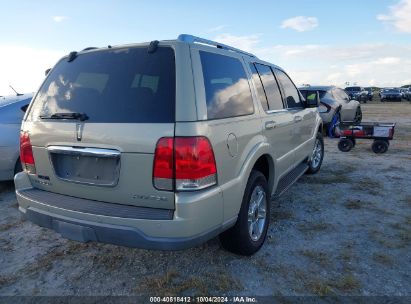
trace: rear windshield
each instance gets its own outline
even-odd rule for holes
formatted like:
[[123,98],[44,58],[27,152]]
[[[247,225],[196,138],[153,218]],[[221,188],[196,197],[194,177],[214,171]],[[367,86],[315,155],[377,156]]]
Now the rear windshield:
[[105,123],[164,123],[175,122],[175,66],[174,51],[169,47],[160,47],[153,53],[148,53],[147,47],[135,47],[131,48],[111,49],[81,54],[70,63],[64,58],[55,66],[40,89],[34,101],[29,117],[33,120],[38,120],[42,117],[49,117],[56,113],[66,113],[73,112],[86,114],[89,118],[88,122]]

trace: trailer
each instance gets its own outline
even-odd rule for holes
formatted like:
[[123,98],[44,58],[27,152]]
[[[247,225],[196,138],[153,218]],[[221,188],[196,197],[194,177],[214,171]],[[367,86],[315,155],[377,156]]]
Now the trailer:
[[385,153],[388,149],[389,145],[389,141],[393,139],[395,127],[395,123],[366,122],[355,124],[351,123],[347,123],[341,122],[338,126],[340,138],[338,145],[339,150],[343,152],[348,152],[354,147],[356,143],[356,139],[368,139],[373,140],[372,149],[374,153],[380,154]]

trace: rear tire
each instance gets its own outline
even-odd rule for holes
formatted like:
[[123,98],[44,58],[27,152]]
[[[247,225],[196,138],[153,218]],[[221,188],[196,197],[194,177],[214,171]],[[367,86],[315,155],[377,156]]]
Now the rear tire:
[[338,144],[338,149],[342,152],[349,152],[354,146],[354,141],[348,138],[341,138]]
[[240,255],[250,256],[259,250],[263,244],[265,240],[269,224],[270,212],[270,200],[267,182],[264,175],[260,172],[255,170],[252,170],[246,186],[240,211],[235,225],[220,235],[220,240],[223,247],[227,250]]
[[383,140],[375,140],[372,145],[372,149],[374,153],[378,154],[382,154],[388,151],[389,143],[387,141]]

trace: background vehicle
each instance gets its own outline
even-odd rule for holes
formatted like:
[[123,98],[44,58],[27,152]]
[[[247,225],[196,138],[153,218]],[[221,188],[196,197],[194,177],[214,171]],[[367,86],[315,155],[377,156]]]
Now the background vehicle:
[[66,237],[81,241],[96,241],[143,248],[178,249],[191,247],[219,234],[224,247],[239,254],[251,255],[261,247],[265,239],[269,222],[271,198],[280,196],[302,173],[315,173],[320,169],[323,157],[322,122],[317,110],[318,98],[306,103],[291,80],[281,68],[260,60],[253,55],[219,43],[187,35],[180,35],[178,39],[82,51],[62,58],[49,73],[31,105],[22,126],[21,141],[22,161],[25,171],[15,176],[16,193],[21,212],[34,223],[53,229]]
[[406,95],[407,89],[405,88],[399,88],[399,89],[401,96],[402,99],[406,99]]
[[348,96],[345,91],[340,88],[333,86],[310,86],[306,87],[299,88],[300,91],[305,98],[310,94],[314,92],[319,92],[320,101],[319,112],[324,124],[325,128],[328,129],[333,118],[336,117],[338,121],[348,121],[357,123],[361,122],[362,118],[362,113],[361,106],[359,102],[355,100],[350,100]]
[[33,94],[23,94],[25,95],[2,97],[0,99],[0,181],[8,180],[12,180],[15,174],[21,170],[21,166],[19,158],[19,133],[22,120],[26,109],[32,98]]
[[373,91],[372,87],[366,87],[365,89],[367,92],[367,96],[369,101],[371,101],[373,98]]
[[363,87],[357,86],[353,86],[349,87],[346,87],[345,90],[348,95],[350,99],[358,100],[358,101],[366,103],[368,99],[368,93]]
[[409,101],[411,101],[411,87],[409,87],[405,92],[405,99]]
[[390,101],[397,101],[401,102],[402,98],[402,95],[399,89],[393,88],[385,88],[380,92],[380,96],[381,102]]

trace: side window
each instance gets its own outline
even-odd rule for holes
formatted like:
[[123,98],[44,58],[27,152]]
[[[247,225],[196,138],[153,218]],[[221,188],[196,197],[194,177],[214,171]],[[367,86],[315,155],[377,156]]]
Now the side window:
[[254,64],[257,70],[264,88],[267,100],[268,100],[269,110],[276,110],[283,109],[282,97],[276,80],[270,67],[265,65],[259,64]]
[[253,101],[247,77],[242,64],[238,59],[227,56],[201,51],[200,55],[203,73],[205,90],[206,95],[207,113],[208,119],[216,119],[239,116],[246,115],[254,113]]
[[260,77],[254,64],[250,63],[250,68],[252,72],[252,78],[257,90],[257,92],[260,102],[262,106],[265,111],[268,111],[268,103]]
[[275,69],[275,73],[277,77],[280,84],[281,84],[284,91],[285,98],[287,105],[288,108],[296,108],[303,107],[303,105],[301,101],[299,93],[293,82],[291,80],[285,73],[277,69]]

